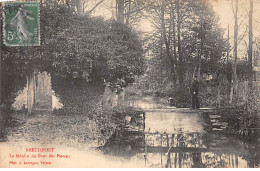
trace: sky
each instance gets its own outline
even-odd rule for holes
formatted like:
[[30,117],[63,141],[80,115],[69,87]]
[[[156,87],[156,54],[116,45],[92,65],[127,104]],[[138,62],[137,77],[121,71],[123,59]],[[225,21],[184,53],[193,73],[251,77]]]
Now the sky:
[[[220,25],[224,30],[225,28],[225,36],[227,36],[228,30],[228,26],[229,24],[230,32],[230,42],[231,46],[233,45],[234,21],[232,10],[231,0],[218,0],[218,2],[213,2],[214,10],[219,17],[220,19]],[[245,53],[246,53],[246,50],[245,41],[248,45],[248,26],[249,20],[248,16],[249,8],[249,0],[239,0],[239,4],[238,11],[239,15],[238,16],[239,31],[238,32],[240,38],[246,31],[246,35],[245,35],[243,40],[239,42],[239,50],[240,56]],[[260,0],[254,0],[253,13],[253,37],[256,38],[260,38]]]
[[[234,25],[234,20],[232,10],[231,0],[220,0],[214,1],[212,0],[213,9],[216,13],[219,16],[220,20],[221,27],[226,29],[229,24],[231,28],[231,26]],[[105,19],[109,19],[112,15],[111,6],[115,7],[115,0],[106,0],[94,11],[93,15],[96,16],[101,16],[105,18]],[[248,13],[249,7],[249,0],[239,0],[239,15],[240,13],[239,20],[245,19],[244,20],[243,24],[244,23],[248,24],[248,18],[244,19],[245,18],[244,16]],[[254,0],[254,12],[253,14],[256,22],[257,20],[258,22],[259,23],[255,22],[253,24],[255,27],[260,29],[260,0]],[[147,24],[142,21],[140,25],[144,25],[139,28],[144,28],[144,32],[147,29],[145,25]],[[92,2],[91,6],[100,0],[89,0]],[[149,27],[148,31],[151,31]],[[258,31],[257,35],[260,35]]]

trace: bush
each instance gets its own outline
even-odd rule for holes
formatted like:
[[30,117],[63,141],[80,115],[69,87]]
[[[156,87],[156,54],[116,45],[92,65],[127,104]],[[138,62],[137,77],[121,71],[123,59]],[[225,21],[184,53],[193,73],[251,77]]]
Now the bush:
[[108,132],[113,132],[117,131],[121,132],[124,130],[125,126],[125,118],[126,116],[130,116],[133,120],[134,119],[138,118],[141,113],[143,113],[144,112],[140,109],[128,106],[122,105],[123,106],[111,107],[102,109],[102,110],[98,115],[99,123],[98,121],[101,131],[105,134],[103,135],[108,135]]
[[63,108],[57,111],[59,113],[70,115],[75,115],[82,114],[90,117],[91,118],[95,111],[98,107],[98,103],[100,102],[102,98],[102,94],[104,93],[104,88],[103,84],[98,84],[88,83],[82,79],[52,77],[51,82],[52,80],[52,87],[55,92],[59,97],[60,98],[60,102],[63,104]]
[[256,91],[252,96],[248,96],[248,100],[244,101],[240,99],[240,103],[236,103],[232,106],[221,108],[216,111],[216,114],[221,115],[223,120],[223,121],[228,123],[228,126],[225,133],[232,134],[243,136],[248,136],[255,137],[251,135],[257,135],[257,131],[259,131],[260,119],[260,106],[259,95]]
[[127,106],[123,104],[121,106],[113,107],[102,106],[102,95],[104,92],[104,88],[102,84],[93,84],[87,83],[81,80],[52,77],[52,86],[55,92],[60,98],[60,102],[64,105],[62,109],[57,110],[55,114],[70,118],[87,118],[89,123],[93,122],[96,124],[95,131],[96,129],[95,138],[98,139],[102,139],[102,140],[110,138],[115,132],[119,132],[123,130],[125,126],[125,117],[130,116],[134,118],[138,116],[142,111],[142,110]]
[[242,116],[239,117],[240,121],[240,127],[238,131],[238,134],[241,135],[248,135],[255,134],[257,130],[258,128],[259,130],[260,120],[260,103],[259,92],[256,91],[258,90],[254,90],[250,96],[249,95],[245,104],[241,106],[237,106],[237,108],[240,108],[244,111]]
[[174,99],[174,103],[176,107],[182,108],[187,107],[191,107],[191,95],[189,89],[185,87],[181,88],[179,88],[175,89],[173,93],[169,95],[171,96],[169,97],[172,97]]

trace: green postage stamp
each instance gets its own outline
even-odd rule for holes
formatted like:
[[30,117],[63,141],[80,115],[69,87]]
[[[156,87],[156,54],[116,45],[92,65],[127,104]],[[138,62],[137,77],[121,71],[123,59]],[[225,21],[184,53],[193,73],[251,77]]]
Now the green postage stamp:
[[5,2],[3,8],[4,6],[4,14],[3,29],[4,33],[3,37],[5,45],[10,46],[39,46],[40,44],[40,30],[39,25],[40,27],[39,18],[39,2]]

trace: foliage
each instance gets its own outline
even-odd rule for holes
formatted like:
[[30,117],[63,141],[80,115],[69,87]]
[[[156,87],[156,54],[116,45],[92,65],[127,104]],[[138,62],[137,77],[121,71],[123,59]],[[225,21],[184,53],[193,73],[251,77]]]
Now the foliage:
[[[105,21],[99,18],[91,18],[87,16],[79,17],[66,7],[57,5],[55,8],[49,7],[41,7],[41,46],[21,47],[7,47],[4,45],[1,46],[1,52],[3,52],[3,64],[1,68],[1,79],[7,79],[1,81],[2,87],[1,93],[8,93],[2,95],[12,103],[19,86],[24,87],[25,76],[34,71],[48,71],[54,78],[61,77],[69,79],[73,78],[84,79],[88,82],[103,83],[103,79],[108,81],[114,83],[119,79],[125,79],[126,85],[134,81],[133,76],[140,75],[144,72],[144,58],[142,50],[142,45],[136,33],[129,27],[114,21]],[[7,80],[15,80],[20,83],[5,81]],[[12,88],[14,86],[18,87]]]
[[239,135],[243,136],[247,136],[256,135],[259,123],[259,116],[255,113],[251,113],[251,114],[246,110],[242,109],[244,108],[240,106],[235,109],[236,108],[226,108],[219,111],[221,114],[225,119],[224,121],[228,122],[229,125],[226,131],[226,133],[231,134]]
[[[142,47],[136,33],[135,33],[128,27],[120,23],[114,21],[106,22],[101,19],[85,17],[79,17],[72,14],[66,7],[61,7],[50,10],[48,9],[43,9],[44,16],[42,16],[42,21],[44,25],[43,31],[47,32],[45,41],[43,42],[45,49],[45,56],[48,56],[48,61],[51,67],[49,72],[58,75],[65,77],[69,75],[74,77],[85,78],[91,81],[99,81],[104,78],[110,82],[116,81],[119,78],[125,77],[126,78],[132,77],[132,75],[138,75],[142,74],[144,66],[144,59],[142,53]],[[56,19],[51,19],[53,15]],[[50,28],[55,28],[51,30]]]
[[111,107],[107,107],[102,109],[97,113],[96,118],[97,122],[103,136],[107,135],[107,138],[109,138],[113,133],[118,132],[123,132],[125,128],[125,118],[126,116],[130,116],[133,119],[137,119],[141,113],[143,113],[144,112],[140,109],[128,106],[122,105],[121,106]]
[[72,115],[70,116],[79,115],[84,115],[88,117],[92,118],[93,113],[97,110],[98,106],[97,104],[99,103],[102,98],[102,95],[104,91],[104,88],[102,84],[100,85],[88,82],[86,80],[78,78],[69,78],[52,77],[52,88],[57,96],[59,97],[61,103],[65,106],[61,109],[55,112],[64,115]]
[[175,89],[175,90],[171,96],[172,98],[173,96],[176,106],[177,107],[184,108],[184,107],[188,108],[191,107],[191,97],[189,89],[186,87],[181,88],[183,89]]
[[248,92],[247,97],[250,93],[250,95],[247,99],[246,103],[241,105],[238,101],[237,106],[237,108],[239,108],[245,112],[242,113],[244,114],[239,117],[240,122],[240,127],[237,133],[240,135],[249,136],[253,134],[257,134],[258,128],[259,130],[260,116],[260,108],[259,93],[256,86],[256,89],[255,89],[252,91],[253,93]]
[[14,102],[19,90],[22,90],[25,86],[26,84],[25,73],[22,73],[19,69],[20,66],[19,63],[23,59],[16,59],[8,53],[9,54],[2,54],[3,58],[1,59],[0,76],[1,81],[0,82],[1,86],[1,90],[0,98],[1,96],[0,117],[0,140],[3,136],[4,132],[4,128],[7,124],[7,120],[12,109],[11,107]]
[[19,70],[20,65],[18,64],[23,60],[21,59],[16,59],[12,56],[9,54],[5,55],[4,53],[2,60],[1,67],[1,76],[0,74],[1,80],[1,113],[3,114],[10,111],[11,110],[11,106],[13,103],[18,91],[25,87],[26,84],[25,73],[21,72],[21,70]]
[[[169,0],[165,1],[147,2],[150,5],[147,11],[149,13],[154,25],[155,29],[154,33],[149,38],[147,42],[147,48],[149,51],[148,71],[147,69],[145,79],[149,88],[157,87],[156,91],[162,92],[166,85],[170,82],[174,85],[172,93],[177,95],[180,102],[178,103],[187,102],[190,96],[187,92],[192,81],[192,78],[198,69],[199,65],[198,57],[201,53],[201,75],[206,74],[217,75],[222,65],[219,64],[224,61],[224,56],[227,50],[227,43],[223,36],[224,31],[220,27],[218,24],[218,18],[214,12],[210,1],[199,0],[191,1],[187,0],[183,1],[174,1]],[[184,83],[180,86],[180,77],[183,77]],[[177,30],[180,25],[180,31]],[[177,91],[185,91],[181,93]],[[170,62],[173,61],[174,65]],[[178,12],[178,6],[180,9]]]
[[[93,113],[104,89],[104,79],[114,85],[119,84],[118,81],[120,79],[124,80],[124,84],[120,84],[120,86],[126,86],[134,81],[134,76],[142,74],[144,69],[144,58],[142,52],[142,47],[136,34],[128,27],[120,23],[113,21],[104,21],[101,19],[85,17],[79,17],[74,15],[67,8],[61,7],[50,10],[43,8],[43,12],[42,21],[44,25],[43,32],[46,32],[46,36],[42,43],[46,49],[43,54],[49,58],[45,58],[48,64],[45,70],[52,74],[52,86],[54,90],[60,97],[61,101],[64,105],[62,112],[74,114],[79,113]],[[55,20],[51,19],[55,14]],[[53,27],[55,29],[49,29]]]
[[259,95],[256,90],[255,92],[254,90],[253,96],[247,98],[247,101],[245,101],[240,98],[241,99],[236,99],[236,104],[232,106],[227,106],[220,108],[213,113],[219,115],[220,115],[223,122],[227,122],[228,123],[228,127],[224,131],[224,133],[238,135],[246,137],[250,137],[252,138],[259,133],[258,130],[259,132],[260,114],[259,116],[260,110]]
[[96,128],[92,128],[98,132],[93,136],[102,140],[108,139],[112,134],[118,131],[122,131],[125,126],[125,116],[137,117],[142,111],[138,109],[124,105],[124,104],[114,107],[103,106],[102,100],[103,100],[102,96],[104,91],[104,87],[103,84],[88,82],[84,79],[78,78],[69,78],[52,77],[52,87],[55,92],[60,98],[60,102],[65,106],[61,109],[54,111],[54,114],[66,117],[76,117],[85,116],[90,121],[96,124]]

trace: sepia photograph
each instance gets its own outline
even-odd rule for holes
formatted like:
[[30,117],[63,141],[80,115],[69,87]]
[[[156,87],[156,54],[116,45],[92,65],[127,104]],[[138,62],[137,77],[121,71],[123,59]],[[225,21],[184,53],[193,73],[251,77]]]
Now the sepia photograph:
[[12,0],[2,0],[0,4],[0,150],[0,168],[260,168],[260,0]]

